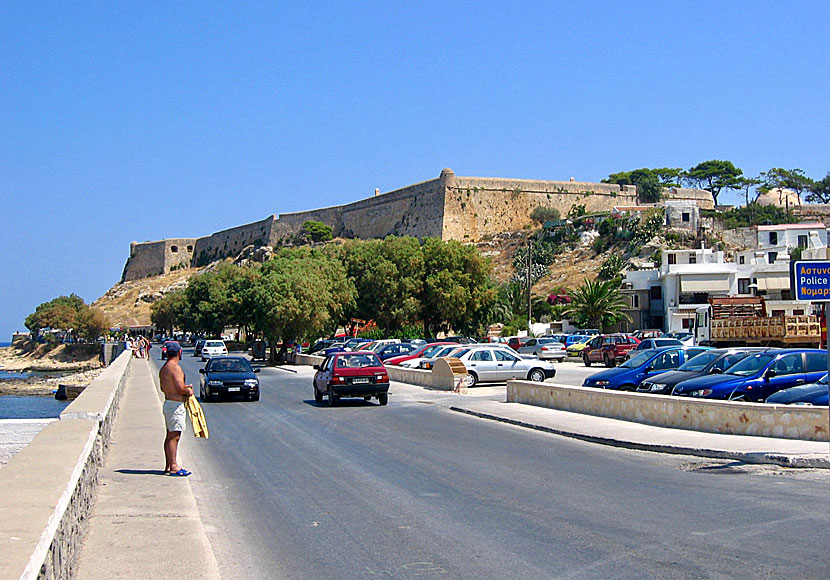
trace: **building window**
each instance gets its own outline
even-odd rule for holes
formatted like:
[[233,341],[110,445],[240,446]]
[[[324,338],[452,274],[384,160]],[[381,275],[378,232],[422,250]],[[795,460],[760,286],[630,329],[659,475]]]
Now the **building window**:
[[639,308],[639,296],[635,294],[636,295],[632,295],[632,307],[635,308]]
[[770,264],[774,264],[777,259],[778,252],[769,252],[768,255],[768,263]]
[[650,288],[650,298],[653,300],[661,300],[662,298],[662,286],[653,286],[651,287]]
[[744,263],[745,265],[745,256],[741,255],[739,257],[739,264],[743,265]]
[[187,248],[187,252],[191,252],[193,251],[193,247],[192,245],[188,245]]
[[749,288],[750,283],[750,279],[746,278],[738,278],[738,294],[751,294],[750,287]]
[[668,254],[667,257],[669,266],[670,265],[672,265],[676,264],[676,255],[674,254]]
[[796,316],[803,316],[804,314],[804,310],[802,309],[794,309],[793,311],[793,315]]
[[773,317],[781,317],[786,315],[784,314],[786,314],[784,310],[772,310],[771,315]]
[[177,253],[178,251],[178,247],[176,246],[171,246],[171,252],[173,253]]
[[769,235],[769,241],[770,245],[777,245],[778,243],[778,236],[777,232],[770,232]]
[[689,222],[690,220],[690,213],[686,212],[683,212],[682,215],[682,222]]
[[693,254],[694,255],[690,255],[689,260],[689,264],[696,264],[697,262],[696,257],[697,259],[697,256]]
[[782,289],[781,292],[781,299],[784,300],[791,300],[792,298],[790,289]]
[[799,235],[798,238],[798,247],[801,249],[806,249],[808,246],[808,236],[806,235]]
[[682,328],[685,329],[689,329],[691,326],[691,319],[687,318],[683,318],[682,321]]

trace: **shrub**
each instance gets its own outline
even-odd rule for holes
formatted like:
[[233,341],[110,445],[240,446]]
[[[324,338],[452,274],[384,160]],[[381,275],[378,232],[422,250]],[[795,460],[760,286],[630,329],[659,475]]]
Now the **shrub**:
[[531,219],[541,225],[548,221],[555,220],[560,220],[561,216],[560,212],[557,208],[544,206],[537,206],[530,214]]

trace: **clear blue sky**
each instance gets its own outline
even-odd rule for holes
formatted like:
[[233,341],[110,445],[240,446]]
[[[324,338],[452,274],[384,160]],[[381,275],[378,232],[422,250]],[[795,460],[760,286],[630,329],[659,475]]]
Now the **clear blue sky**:
[[689,167],[707,159],[729,159],[751,176],[773,167],[800,168],[815,179],[830,171],[828,97],[830,93],[830,4],[822,2],[441,2],[283,2],[269,3],[7,2],[0,7],[0,233],[0,342],[5,341],[37,304],[74,291],[91,303],[119,280],[131,242],[203,235],[278,213],[341,204],[436,176],[447,166],[459,175],[597,181],[613,172],[643,167]]

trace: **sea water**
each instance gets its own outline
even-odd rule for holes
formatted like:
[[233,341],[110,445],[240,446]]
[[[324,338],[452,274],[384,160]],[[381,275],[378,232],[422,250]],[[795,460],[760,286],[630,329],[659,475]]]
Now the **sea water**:
[[22,396],[6,395],[0,397],[0,419],[24,419],[57,418],[69,403],[68,401],[58,401],[54,397],[38,396]]

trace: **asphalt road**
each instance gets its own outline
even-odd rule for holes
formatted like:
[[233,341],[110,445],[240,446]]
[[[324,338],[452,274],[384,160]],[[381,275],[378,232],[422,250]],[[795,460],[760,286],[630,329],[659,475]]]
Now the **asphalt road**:
[[[224,578],[358,579],[363,578],[427,579],[584,578],[828,578],[830,523],[827,495],[830,480],[825,473],[736,465],[604,447],[457,414],[432,393],[393,382],[388,407],[351,399],[334,409],[313,402],[310,370],[296,372],[265,367],[261,373],[262,397],[260,402],[229,401],[203,404],[212,437],[206,441],[188,437],[182,444],[182,464],[193,471],[190,482]],[[198,389],[198,361],[186,350],[183,363],[189,380]]]

